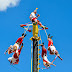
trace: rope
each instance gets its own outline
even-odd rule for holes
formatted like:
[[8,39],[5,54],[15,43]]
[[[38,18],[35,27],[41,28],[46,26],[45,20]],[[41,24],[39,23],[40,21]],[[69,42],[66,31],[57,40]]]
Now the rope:
[[57,57],[57,55],[54,60],[53,60],[51,64],[54,62]]
[[48,35],[44,27],[45,32],[47,36],[48,39]]
[[[25,29],[25,27],[24,27],[24,33],[26,33],[27,30],[29,29],[29,26],[27,27],[27,29]],[[26,31],[25,30],[26,30]]]
[[29,23],[24,23],[26,24],[33,23],[31,22],[27,22]]
[[[40,32],[39,30],[39,35],[41,39],[41,37]],[[42,43],[42,38],[41,40],[41,45]]]
[[32,40],[31,42],[31,72],[32,72]]

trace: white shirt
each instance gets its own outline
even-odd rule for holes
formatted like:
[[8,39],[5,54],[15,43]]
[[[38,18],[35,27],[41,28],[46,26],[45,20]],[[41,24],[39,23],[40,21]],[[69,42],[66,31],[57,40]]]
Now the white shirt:
[[19,48],[19,44],[16,43],[13,45],[17,47],[17,51]]
[[47,54],[46,57],[44,53],[43,58],[45,60],[50,64],[51,63],[47,58]]
[[55,46],[49,46],[52,52],[55,53],[56,49]]
[[30,19],[32,19],[36,17],[35,13],[33,11],[30,15]]

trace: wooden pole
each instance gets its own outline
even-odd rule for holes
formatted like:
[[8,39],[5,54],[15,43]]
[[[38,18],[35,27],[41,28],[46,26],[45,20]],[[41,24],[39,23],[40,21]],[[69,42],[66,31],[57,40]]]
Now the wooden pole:
[[37,68],[38,64],[38,48],[37,44],[38,46],[38,41],[35,39],[33,39],[33,72],[38,72],[38,66]]

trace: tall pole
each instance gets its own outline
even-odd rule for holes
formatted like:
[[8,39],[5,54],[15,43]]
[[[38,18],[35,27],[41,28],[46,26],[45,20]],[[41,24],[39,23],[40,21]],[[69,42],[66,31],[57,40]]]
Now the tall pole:
[[33,72],[38,72],[38,66],[37,68],[38,64],[38,49],[37,44],[38,46],[38,41],[35,39],[33,39]]
[[39,65],[38,67],[38,45],[37,47],[38,43],[39,39],[40,41],[40,37],[38,37],[38,25],[37,24],[33,24],[33,31],[32,29],[33,33],[33,37],[30,38],[31,41],[33,41],[33,70],[31,71],[35,72],[39,72],[38,69]]
[[[40,63],[39,62],[40,58],[39,60],[39,54],[40,56],[39,51],[39,47],[36,45],[38,45],[38,41],[41,40],[39,36],[38,38],[38,30],[39,32],[38,28],[38,24],[36,23],[31,24],[33,25],[33,31],[32,29],[33,35],[30,39],[32,42],[33,40],[33,51],[32,50],[32,43],[31,46],[31,72],[39,72],[39,68],[40,70],[39,65]],[[27,26],[23,24],[21,25],[20,26],[24,28],[23,26]],[[45,28],[43,29],[47,29],[49,28]],[[32,51],[33,53],[33,57],[32,55]],[[43,26],[43,25],[42,24],[42,26]],[[33,62],[33,63],[32,64],[32,62]]]

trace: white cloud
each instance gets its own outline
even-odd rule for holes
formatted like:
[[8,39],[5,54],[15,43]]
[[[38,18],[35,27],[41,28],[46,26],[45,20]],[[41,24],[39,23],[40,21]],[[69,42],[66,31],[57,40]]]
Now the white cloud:
[[4,11],[8,9],[7,8],[16,6],[20,1],[21,0],[0,0],[0,11]]

